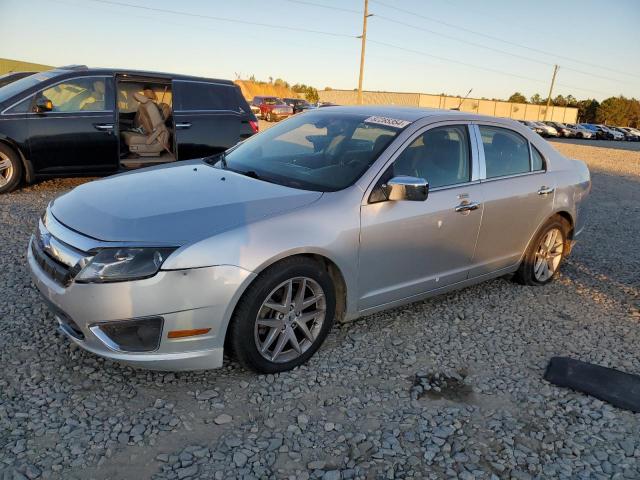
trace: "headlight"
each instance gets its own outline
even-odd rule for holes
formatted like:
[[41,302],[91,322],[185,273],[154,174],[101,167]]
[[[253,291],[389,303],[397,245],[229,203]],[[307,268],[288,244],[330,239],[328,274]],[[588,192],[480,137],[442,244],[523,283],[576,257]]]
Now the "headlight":
[[74,280],[80,283],[100,283],[124,281],[148,278],[156,274],[165,260],[176,248],[108,248],[99,251],[80,272]]

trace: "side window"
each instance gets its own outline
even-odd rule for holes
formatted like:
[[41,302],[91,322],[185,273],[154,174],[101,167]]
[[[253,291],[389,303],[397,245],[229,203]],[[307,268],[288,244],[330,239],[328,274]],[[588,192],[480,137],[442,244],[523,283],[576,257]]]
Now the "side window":
[[532,171],[541,171],[546,169],[546,163],[543,156],[535,146],[531,145],[531,151],[532,157],[531,161],[532,165]]
[[12,114],[25,113],[29,112],[33,100],[33,96],[29,96],[29,97],[25,99],[6,111],[7,114]]
[[236,93],[235,86],[201,82],[176,81],[175,84],[176,95],[175,102],[177,110],[230,110],[237,111],[239,107]]
[[38,95],[44,97],[52,102],[53,106],[53,112],[71,112],[94,111],[103,111],[107,109],[108,103],[106,100],[106,83],[104,78],[88,78],[75,79],[55,85],[42,91]]
[[523,173],[530,172],[529,148],[527,140],[519,134],[511,130],[504,128],[481,125],[479,127],[484,148],[486,168],[486,178],[492,178]]
[[393,176],[406,175],[426,179],[431,188],[435,188],[469,182],[471,178],[471,161],[469,136],[467,125],[455,125],[435,128],[428,130],[413,141],[399,156],[393,164]]

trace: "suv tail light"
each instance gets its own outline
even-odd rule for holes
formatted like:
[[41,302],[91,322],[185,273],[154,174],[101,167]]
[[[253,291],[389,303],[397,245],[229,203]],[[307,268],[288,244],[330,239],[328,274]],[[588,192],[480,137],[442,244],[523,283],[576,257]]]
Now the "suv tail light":
[[249,123],[254,133],[258,133],[259,131],[259,126],[258,122],[251,120],[249,120]]

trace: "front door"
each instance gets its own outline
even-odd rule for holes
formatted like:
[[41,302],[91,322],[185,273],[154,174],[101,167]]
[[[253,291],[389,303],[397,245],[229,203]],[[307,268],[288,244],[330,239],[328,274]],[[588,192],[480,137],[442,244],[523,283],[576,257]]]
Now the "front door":
[[[29,157],[37,174],[56,174],[60,173],[79,174],[109,173],[118,169],[118,140],[114,130],[115,120],[112,79],[108,77],[81,77],[60,82],[39,92],[34,96],[32,112],[27,114]],[[35,104],[44,99],[50,100],[53,106],[52,110],[39,113],[34,111]]]
[[431,291],[466,279],[473,257],[480,226],[483,207],[479,183],[473,180],[475,176],[472,171],[472,149],[467,125],[448,125],[429,129],[418,134],[382,176],[380,183],[392,177],[403,175],[424,178],[429,182],[430,192],[426,201],[371,201],[361,208],[361,240],[359,264],[359,310],[364,310]]
[[173,84],[174,98],[174,111],[175,133],[178,160],[184,160],[209,156],[226,150],[237,143],[240,139],[243,116],[243,112],[239,110],[238,93],[235,86],[231,85],[197,81],[175,80]]

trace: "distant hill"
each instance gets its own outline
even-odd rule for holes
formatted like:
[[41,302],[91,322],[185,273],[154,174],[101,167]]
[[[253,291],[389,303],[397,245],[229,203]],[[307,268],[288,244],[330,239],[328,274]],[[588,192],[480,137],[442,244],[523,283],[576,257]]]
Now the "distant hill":
[[285,97],[298,98],[301,96],[286,86],[265,82],[261,82],[248,80],[236,80],[235,82],[240,88],[244,97],[249,100],[253,99],[254,96],[270,96]]
[[46,65],[27,62],[17,60],[0,58],[0,75],[10,72],[17,71],[33,71],[38,72],[52,69],[54,67]]

